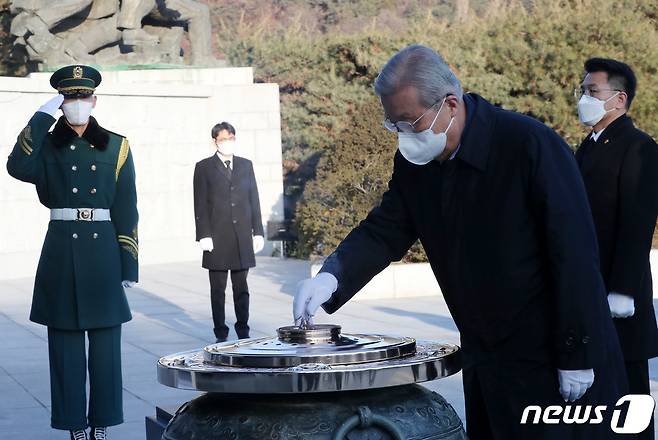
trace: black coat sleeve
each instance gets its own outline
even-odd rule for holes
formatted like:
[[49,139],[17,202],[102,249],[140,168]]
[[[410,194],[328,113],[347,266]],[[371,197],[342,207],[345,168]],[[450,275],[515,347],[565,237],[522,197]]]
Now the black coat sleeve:
[[641,294],[643,279],[646,275],[647,257],[650,251],[658,210],[658,147],[652,139],[648,138],[645,142],[641,142],[630,146],[624,158],[619,179],[619,202],[617,216],[618,225],[615,246],[614,256],[608,284],[610,291],[630,296],[636,298]]
[[400,193],[399,160],[403,160],[397,155],[392,178],[379,206],[373,209],[363,221],[353,230],[347,236],[327,259],[320,271],[332,273],[338,279],[338,288],[330,300],[323,304],[323,308],[329,313],[335,312],[369,282],[373,277],[384,269],[393,261],[400,260],[418,237],[409,215],[408,209]]
[[213,236],[211,233],[210,214],[208,210],[209,206],[208,199],[208,185],[205,170],[201,162],[196,164],[193,180],[194,206],[196,233],[196,240],[198,241],[204,238]]
[[258,190],[255,175],[252,164],[250,162],[250,176],[249,199],[251,209],[252,225],[252,234],[255,236],[259,235],[264,237],[264,233],[261,215],[261,210],[260,206]]
[[554,330],[558,364],[558,368],[568,370],[588,369],[599,363],[605,346],[605,319],[611,320],[605,298],[605,290],[599,268],[598,247],[590,209],[583,182],[571,151],[564,141],[551,130],[547,128],[535,135],[530,152],[530,200],[540,226],[540,234],[544,236],[552,289],[555,299],[553,312],[556,318]]

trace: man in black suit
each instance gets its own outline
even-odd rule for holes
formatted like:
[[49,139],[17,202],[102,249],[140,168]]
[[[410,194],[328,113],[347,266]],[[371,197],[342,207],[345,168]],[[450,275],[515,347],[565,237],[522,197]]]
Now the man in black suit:
[[308,321],[321,305],[329,313],[335,312],[390,262],[401,259],[414,242],[420,239],[461,336],[467,430],[470,440],[605,439],[614,438],[609,421],[598,424],[521,424],[525,407],[558,405],[565,411],[566,400],[582,405],[606,405],[611,409],[627,389],[622,355],[607,305],[603,281],[600,274],[596,239],[584,186],[570,148],[554,131],[530,117],[497,108],[475,93],[463,94],[460,83],[443,59],[433,49],[415,45],[401,50],[386,63],[374,84],[383,106],[386,127],[397,134],[399,150],[395,155],[393,174],[381,202],[344,240],[327,259],[317,277],[302,282],[294,298],[293,313],[296,322]]
[[225,323],[225,291],[230,270],[236,319],[235,330],[239,339],[249,338],[249,292],[247,282],[248,269],[255,266],[255,254],[264,248],[264,240],[258,192],[252,161],[234,155],[236,139],[234,127],[225,121],[213,127],[211,134],[218,151],[210,157],[197,163],[194,174],[194,201],[196,228],[196,238],[204,252],[202,266],[209,270],[211,290],[211,303],[215,336],[218,343],[227,340],[229,330]]
[[[653,304],[652,281],[649,256],[658,210],[658,147],[651,137],[635,127],[627,113],[635,96],[636,78],[631,68],[622,62],[610,59],[592,58],[585,62],[585,77],[576,92],[580,121],[593,128],[578,149],[576,156],[585,184],[599,243],[601,270],[608,294],[607,298],[624,354],[630,393],[635,394],[650,394],[648,359],[658,356],[658,333]],[[653,422],[639,437],[654,440]]]

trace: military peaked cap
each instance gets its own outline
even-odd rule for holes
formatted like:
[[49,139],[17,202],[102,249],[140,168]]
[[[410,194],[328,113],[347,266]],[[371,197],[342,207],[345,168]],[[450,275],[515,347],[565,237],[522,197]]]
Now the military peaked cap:
[[101,82],[102,78],[100,72],[92,67],[84,65],[71,65],[60,68],[53,73],[50,79],[51,86],[56,89],[67,98],[74,98],[87,97],[93,94],[96,88]]

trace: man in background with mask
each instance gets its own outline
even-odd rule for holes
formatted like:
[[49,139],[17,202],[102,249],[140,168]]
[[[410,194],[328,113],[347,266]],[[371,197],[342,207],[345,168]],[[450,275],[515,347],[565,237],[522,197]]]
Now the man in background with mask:
[[230,270],[236,321],[234,328],[239,339],[249,338],[249,291],[247,281],[249,268],[255,267],[255,254],[264,249],[264,236],[258,192],[252,161],[235,155],[236,136],[234,127],[225,121],[212,127],[211,135],[217,150],[212,156],[197,163],[194,174],[194,204],[196,228],[196,238],[203,252],[202,266],[208,269],[211,289],[211,305],[216,342],[227,341],[229,330],[225,323],[225,291]]
[[302,282],[294,298],[293,315],[297,324],[309,322],[320,306],[333,314],[390,262],[400,260],[415,241],[420,240],[460,333],[467,430],[470,440],[601,439],[613,438],[608,417],[603,424],[521,424],[526,406],[602,405],[612,407],[627,389],[621,353],[607,305],[599,269],[598,250],[585,191],[571,150],[555,132],[532,118],[495,107],[476,94],[463,94],[461,85],[440,55],[430,48],[416,45],[403,49],[389,60],[375,81],[375,90],[383,105],[386,128],[398,135],[399,145],[389,186],[381,201],[327,259],[316,277]]
[[[635,127],[627,112],[635,96],[636,78],[631,68],[622,62],[610,59],[592,58],[585,62],[585,76],[579,89],[575,91],[578,101],[578,111],[581,122],[592,129],[578,149],[576,155],[585,184],[597,233],[600,252],[601,272],[605,283],[609,308],[618,333],[625,360],[630,394],[650,394],[648,359],[658,356],[658,332],[653,304],[652,278],[649,257],[658,210],[658,147],[651,137]],[[651,424],[638,438],[654,440],[653,419]]]
[[[36,275],[30,320],[48,326],[52,412],[51,426],[56,429],[69,430],[71,440],[86,440],[86,428],[91,426],[91,439],[107,439],[107,427],[122,423],[121,324],[131,320],[131,315],[124,289],[138,282],[138,248],[135,174],[131,152],[126,138],[104,129],[90,115],[96,103],[95,89],[101,82],[101,74],[90,66],[74,65],[59,69],[51,76],[50,83],[60,93],[40,107],[21,132],[7,163],[8,173],[18,179],[35,185],[41,203],[50,209],[50,221]],[[86,380],[87,362],[90,384],[89,407],[87,412]],[[60,107],[64,114],[57,122],[53,130],[48,132]],[[87,358],[85,351],[85,335],[89,341]]]

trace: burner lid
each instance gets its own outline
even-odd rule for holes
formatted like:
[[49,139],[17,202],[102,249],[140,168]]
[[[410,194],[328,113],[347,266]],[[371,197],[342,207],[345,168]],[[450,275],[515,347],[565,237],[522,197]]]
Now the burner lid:
[[298,366],[303,364],[320,363],[327,365],[346,365],[382,361],[400,358],[415,354],[417,344],[413,338],[357,334],[341,334],[339,325],[318,325],[307,328],[292,326],[279,328],[277,337],[247,339],[216,344],[204,348],[204,360],[210,364],[223,366],[269,368]]
[[419,383],[449,376],[460,370],[459,346],[430,342],[416,342],[414,338],[359,334],[341,334],[341,327],[336,325],[316,325],[301,327],[292,326],[279,328],[275,337],[256,338],[213,344],[202,349],[173,354],[161,358],[158,363],[158,379],[160,383],[171,387],[212,392],[245,394],[310,393],[362,390]]

